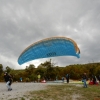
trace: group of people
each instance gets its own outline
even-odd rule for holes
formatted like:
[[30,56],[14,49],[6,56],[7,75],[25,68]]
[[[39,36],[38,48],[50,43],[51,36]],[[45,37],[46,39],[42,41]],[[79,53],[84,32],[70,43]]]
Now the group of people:
[[[87,74],[85,72],[82,76],[83,87],[86,88],[87,88],[87,83],[86,82],[88,79]],[[66,74],[64,78],[63,76],[62,79],[63,83],[66,78],[66,82],[69,83],[69,81],[70,75],[68,74]]]
[[[99,84],[100,83],[100,75],[97,77],[95,75],[92,75],[92,77],[90,78],[90,82],[89,83],[91,85]],[[82,80],[84,87],[87,87],[87,84],[86,81],[88,80],[88,78],[85,72],[82,77]],[[97,80],[99,80],[97,81]],[[99,81],[99,82],[98,82]]]
[[94,75],[92,75],[92,77],[90,79],[90,83],[89,84],[95,85],[93,84],[98,84],[98,80],[100,84],[100,74],[98,77]]
[[70,75],[68,74],[66,74],[64,78],[63,76],[62,79],[63,83],[66,78],[66,82],[69,83],[69,81]]
[[[4,77],[6,84],[7,87],[9,92],[10,91],[12,90],[11,86],[12,82],[12,76],[6,72],[5,71]],[[86,82],[88,79],[87,74],[85,72],[82,76],[83,87],[86,88],[87,88],[87,83]],[[63,76],[62,79],[63,83],[65,78],[66,78],[66,82],[69,83],[69,81],[70,75],[68,74],[66,74],[64,78]],[[92,76],[92,80],[93,84],[96,84],[97,80],[96,82],[96,76]],[[37,78],[38,78],[38,82],[40,82],[41,75],[38,73]],[[100,84],[100,74],[98,78],[99,82]],[[20,78],[21,83],[22,82],[22,78]],[[91,80],[90,81],[91,83]]]

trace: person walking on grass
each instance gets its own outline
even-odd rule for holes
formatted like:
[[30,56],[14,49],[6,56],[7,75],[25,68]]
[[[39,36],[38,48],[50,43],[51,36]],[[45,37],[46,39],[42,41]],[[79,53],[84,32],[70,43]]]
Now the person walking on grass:
[[41,76],[38,72],[37,79],[38,77],[38,84],[40,82]]
[[70,75],[68,74],[66,74],[66,80],[68,84],[69,82]]
[[12,82],[12,78],[11,75],[10,75],[6,72],[5,71],[4,78],[4,79],[6,83],[6,85],[8,89],[8,91],[11,91],[12,90],[11,86]]
[[85,72],[82,77],[83,87],[86,88],[87,88],[87,82],[86,84],[87,79],[87,76]]

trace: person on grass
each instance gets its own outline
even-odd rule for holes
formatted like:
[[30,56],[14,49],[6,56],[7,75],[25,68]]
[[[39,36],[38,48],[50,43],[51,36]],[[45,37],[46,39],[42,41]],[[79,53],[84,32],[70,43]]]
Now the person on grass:
[[82,77],[83,87],[86,88],[87,88],[87,82],[86,84],[87,79],[87,76],[85,72]]

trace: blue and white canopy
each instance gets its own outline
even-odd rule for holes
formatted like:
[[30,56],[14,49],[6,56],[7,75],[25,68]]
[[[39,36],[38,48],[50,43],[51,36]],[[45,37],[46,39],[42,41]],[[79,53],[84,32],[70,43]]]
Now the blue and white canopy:
[[78,59],[80,56],[80,50],[75,42],[75,41],[72,40],[72,39],[64,37],[50,37],[52,38],[47,38],[39,41],[32,44],[24,50],[21,54],[18,59],[18,62],[20,65],[26,62],[37,59],[42,58],[54,57],[59,56],[76,56]]

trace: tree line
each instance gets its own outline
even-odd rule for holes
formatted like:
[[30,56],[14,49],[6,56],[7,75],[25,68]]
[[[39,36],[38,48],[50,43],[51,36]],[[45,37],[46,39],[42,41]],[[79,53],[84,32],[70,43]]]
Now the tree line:
[[63,67],[59,66],[57,66],[53,63],[51,63],[51,59],[50,61],[45,61],[45,62],[40,64],[36,69],[34,64],[31,64],[24,69],[17,70],[13,69],[8,66],[7,65],[6,69],[4,69],[2,64],[0,64],[0,82],[3,82],[4,80],[3,75],[4,77],[4,72],[8,72],[13,78],[13,81],[20,81],[20,77],[22,77],[23,81],[26,82],[36,82],[37,80],[37,78],[38,72],[41,76],[41,80],[45,79],[45,80],[49,81],[50,80],[56,80],[56,78],[59,79],[63,79],[61,78],[66,76],[66,74],[70,74],[70,78],[72,79],[79,80],[82,78],[82,74],[85,73],[87,73],[88,77],[91,78],[93,74],[94,75],[98,77],[100,74],[100,63],[96,63],[80,64],[76,64]]

